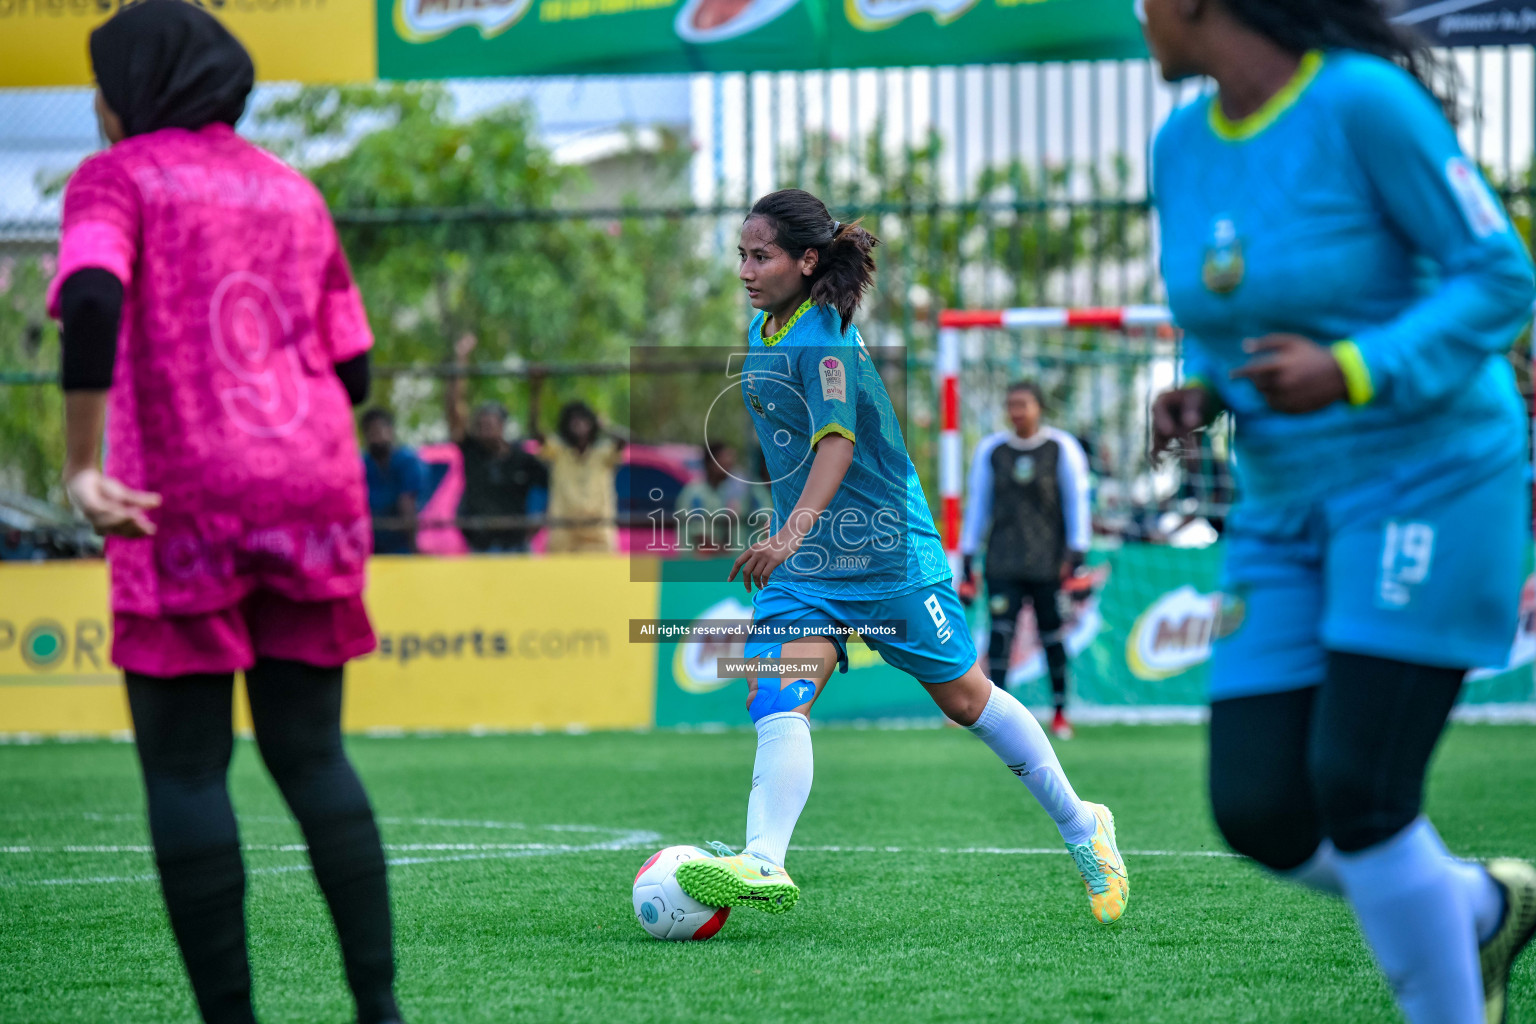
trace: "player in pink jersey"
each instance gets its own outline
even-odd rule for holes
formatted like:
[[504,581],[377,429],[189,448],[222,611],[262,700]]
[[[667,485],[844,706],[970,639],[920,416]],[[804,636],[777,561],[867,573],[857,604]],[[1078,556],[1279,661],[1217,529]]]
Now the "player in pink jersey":
[[[68,493],[108,540],[114,630],[113,659],[125,672],[163,897],[205,1021],[254,1023],[243,911],[245,881],[236,822],[228,793],[233,673],[244,671],[259,751],[306,836],[317,881],[330,906],[361,1024],[397,1021],[390,914],[382,847],[368,799],[341,745],[342,666],[376,644],[361,598],[370,539],[367,504],[350,407],[366,395],[371,334],[327,209],[305,178],[233,132],[255,78],[248,53],[210,14],[180,0],[146,0],[119,12],[90,36],[99,115],[111,148],[84,161],[66,187],[58,274],[48,301],[62,323]],[[104,423],[106,468],[98,469]]]

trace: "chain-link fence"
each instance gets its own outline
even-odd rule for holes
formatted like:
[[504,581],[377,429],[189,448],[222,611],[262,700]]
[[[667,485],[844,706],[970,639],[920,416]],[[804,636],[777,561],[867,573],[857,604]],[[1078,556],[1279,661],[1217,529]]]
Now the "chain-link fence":
[[[447,440],[444,381],[466,374],[470,404],[495,401],[510,411],[512,439],[551,430],[553,409],[580,398],[645,446],[694,445],[684,471],[701,465],[697,439],[631,416],[629,347],[731,344],[750,316],[733,276],[737,227],[752,199],[777,187],[801,185],[824,197],[840,220],[860,218],[882,241],[879,282],[859,317],[871,345],[903,345],[909,360],[906,439],[932,496],[937,438],[932,364],[936,313],[943,308],[1160,302],[1155,227],[1148,208],[1147,154],[1151,137],[1173,106],[1202,86],[1166,87],[1145,60],[948,68],[542,81],[492,80],[339,89],[262,86],[241,128],[307,169],[330,200],[379,336],[375,401],[393,411],[403,440],[428,446]],[[1041,378],[1054,416],[1093,450],[1105,528],[1156,535],[1173,515],[1218,516],[1231,495],[1224,436],[1178,465],[1157,472],[1144,461],[1146,406],[1152,388],[1173,378],[1177,341],[1039,331],[1005,338],[980,332],[966,345],[966,447],[1002,424],[1002,387],[1016,376]],[[58,347],[41,305],[56,237],[59,189],[70,168],[99,144],[86,90],[0,93],[0,488],[57,502],[62,447],[54,372]],[[1536,130],[1536,61],[1529,49],[1458,50],[1460,133],[1529,241],[1532,230],[1531,158]],[[477,339],[469,370],[454,366],[454,345],[467,334]],[[1514,357],[1529,392],[1526,346]]]

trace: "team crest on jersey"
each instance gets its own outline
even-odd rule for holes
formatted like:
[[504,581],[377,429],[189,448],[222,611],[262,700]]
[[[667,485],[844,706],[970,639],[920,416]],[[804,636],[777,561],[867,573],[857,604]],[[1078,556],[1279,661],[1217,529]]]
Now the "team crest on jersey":
[[1212,640],[1221,640],[1231,636],[1241,627],[1246,618],[1246,601],[1242,595],[1228,592],[1223,592],[1220,597],[1212,633]]
[[1012,469],[1012,476],[1016,483],[1026,484],[1034,480],[1036,473],[1035,460],[1033,454],[1023,454],[1016,457]]
[[1235,226],[1230,218],[1223,216],[1216,219],[1213,225],[1210,245],[1206,248],[1202,272],[1203,282],[1207,289],[1218,294],[1226,294],[1235,290],[1243,281],[1245,266],[1241,240],[1237,236]]
[[823,400],[828,402],[835,401],[846,401],[846,370],[841,360],[831,355],[820,360],[819,369]]

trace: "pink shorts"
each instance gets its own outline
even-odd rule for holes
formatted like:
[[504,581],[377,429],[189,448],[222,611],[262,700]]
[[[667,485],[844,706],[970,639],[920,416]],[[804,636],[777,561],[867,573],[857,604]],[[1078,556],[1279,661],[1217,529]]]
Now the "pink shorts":
[[162,617],[115,613],[112,662],[128,671],[161,678],[204,673],[230,673],[251,668],[258,657],[292,660],[319,667],[335,667],[375,649],[376,639],[360,596],[315,602],[297,602],[267,591],[257,591],[236,606],[206,614]]

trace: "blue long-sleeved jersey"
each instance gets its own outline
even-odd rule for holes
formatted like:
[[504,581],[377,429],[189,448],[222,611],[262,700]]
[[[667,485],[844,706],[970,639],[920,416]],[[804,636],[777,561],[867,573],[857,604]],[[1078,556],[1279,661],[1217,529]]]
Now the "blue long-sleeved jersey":
[[[1504,354],[1530,315],[1534,294],[1531,261],[1501,206],[1459,146],[1436,101],[1406,72],[1386,60],[1349,51],[1307,53],[1294,80],[1252,117],[1233,123],[1223,117],[1213,95],[1175,111],[1153,146],[1153,186],[1162,239],[1162,267],[1175,320],[1186,332],[1185,373],[1210,385],[1236,417],[1238,465],[1249,501],[1307,501],[1416,457],[1444,454],[1501,465],[1525,453],[1524,410]],[[1296,333],[1335,347],[1349,384],[1350,400],[1305,416],[1274,413],[1250,383],[1228,379],[1230,370],[1248,361],[1243,341],[1278,332]]]

